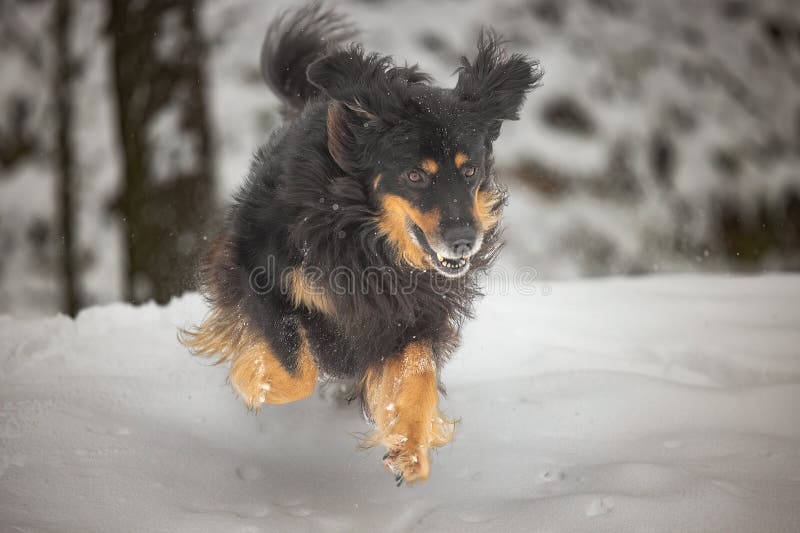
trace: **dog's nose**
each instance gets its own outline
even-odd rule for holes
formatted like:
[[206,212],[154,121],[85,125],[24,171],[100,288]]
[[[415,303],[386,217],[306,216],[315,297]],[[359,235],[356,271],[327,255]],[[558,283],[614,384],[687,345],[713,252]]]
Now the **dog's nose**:
[[474,243],[474,240],[468,240],[464,239],[458,241],[452,245],[452,249],[456,256],[461,257],[467,256],[470,252]]
[[470,254],[476,241],[476,234],[475,230],[469,227],[461,226],[448,229],[442,233],[443,238],[452,252],[457,257],[464,257]]

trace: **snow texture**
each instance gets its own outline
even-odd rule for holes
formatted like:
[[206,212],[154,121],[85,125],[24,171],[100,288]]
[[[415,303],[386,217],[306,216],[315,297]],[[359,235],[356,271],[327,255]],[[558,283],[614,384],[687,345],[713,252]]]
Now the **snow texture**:
[[529,291],[490,295],[478,305],[478,319],[467,326],[463,347],[443,373],[450,394],[443,402],[443,412],[461,418],[454,442],[435,454],[432,477],[427,483],[397,489],[380,464],[381,450],[357,450],[358,436],[368,430],[357,406],[336,401],[330,386],[308,400],[249,414],[225,383],[227,368],[194,358],[176,342],[176,328],[198,321],[207,311],[199,295],[187,295],[164,307],[115,304],[86,309],[76,318],[0,319],[0,531],[131,532],[375,531],[623,531],[787,532],[800,530],[800,277],[775,275],[759,277],[667,276],[630,280],[554,283]]

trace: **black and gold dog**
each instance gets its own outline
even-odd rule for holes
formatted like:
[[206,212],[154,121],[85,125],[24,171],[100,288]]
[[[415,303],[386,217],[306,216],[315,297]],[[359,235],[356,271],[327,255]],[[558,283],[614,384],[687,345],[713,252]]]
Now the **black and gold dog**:
[[291,118],[256,154],[248,178],[237,195],[224,228],[209,253],[203,268],[203,290],[213,310],[205,321],[182,339],[195,353],[231,361],[229,380],[249,408],[300,400],[312,394],[319,376],[355,378],[365,412],[377,428],[366,444],[383,444],[388,450],[383,462],[399,482],[426,479],[430,469],[428,451],[452,440],[454,424],[438,411],[439,372],[459,341],[459,329],[479,291],[477,273],[491,263],[500,244],[498,223],[506,196],[493,174],[492,148],[504,120],[515,120],[527,94],[543,76],[537,63],[519,54],[506,54],[494,34],[483,32],[474,61],[463,58],[454,89],[436,88],[417,66],[394,66],[391,58],[365,52],[359,45],[344,45],[354,34],[340,16],[315,4],[283,16],[270,26],[262,52],[262,68],[268,84],[281,97]]

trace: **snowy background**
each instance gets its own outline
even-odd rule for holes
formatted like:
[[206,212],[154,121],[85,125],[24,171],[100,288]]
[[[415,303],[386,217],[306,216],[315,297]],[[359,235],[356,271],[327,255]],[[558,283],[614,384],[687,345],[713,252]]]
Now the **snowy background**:
[[[359,26],[365,46],[419,64],[448,86],[460,54],[471,55],[479,27],[491,24],[509,40],[510,47],[542,60],[545,84],[530,97],[518,122],[506,124],[496,148],[500,175],[512,191],[506,219],[508,245],[498,266],[508,273],[533,267],[538,275],[531,291],[490,291],[465,331],[464,345],[445,371],[445,413],[462,418],[455,441],[435,455],[431,481],[410,489],[396,489],[380,464],[380,451],[356,451],[358,436],[368,430],[357,408],[342,406],[329,385],[307,401],[248,414],[225,383],[226,369],[195,360],[176,342],[175,329],[200,320],[206,309],[197,294],[178,295],[166,306],[125,304],[127,223],[115,206],[124,188],[106,1],[72,1],[73,109],[77,282],[83,311],[74,319],[56,313],[63,310],[53,92],[53,0],[0,1],[0,531],[319,531],[416,530],[800,532],[800,275],[800,190],[800,7],[795,0],[568,0],[350,1],[336,3]],[[291,1],[214,0],[200,4],[196,13],[207,49],[204,63],[215,205],[222,210],[248,168],[251,153],[281,121],[279,105],[260,80],[258,53],[267,23]],[[165,146],[158,170],[192,166],[169,109],[154,122],[153,141]]]
[[[519,122],[506,124],[497,151],[501,177],[513,189],[508,213],[506,262],[534,266],[544,279],[680,271],[730,271],[797,270],[800,266],[800,9],[795,1],[685,0],[522,0],[430,2],[410,1],[343,1],[339,8],[359,26],[365,46],[421,65],[446,86],[454,83],[453,71],[461,54],[471,55],[480,25],[491,25],[504,34],[511,46],[541,60],[546,72],[543,86],[531,96]],[[16,158],[4,157],[0,169],[0,311],[40,315],[58,310],[60,275],[56,264],[60,231],[55,215],[55,188],[50,87],[52,46],[38,36],[48,33],[51,1],[0,2],[2,76],[0,80],[0,125],[6,153],[19,146],[30,148]],[[76,250],[82,306],[123,298],[126,223],[111,207],[123,188],[110,66],[110,49],[104,2],[74,2],[73,54],[81,64],[75,79]],[[205,81],[214,161],[213,175],[217,205],[223,207],[247,170],[251,153],[281,121],[278,103],[265,87],[258,71],[258,51],[268,21],[292,2],[208,1],[198,13],[208,50]],[[180,165],[180,141],[174,141],[169,163]],[[170,133],[167,112],[155,130]]]

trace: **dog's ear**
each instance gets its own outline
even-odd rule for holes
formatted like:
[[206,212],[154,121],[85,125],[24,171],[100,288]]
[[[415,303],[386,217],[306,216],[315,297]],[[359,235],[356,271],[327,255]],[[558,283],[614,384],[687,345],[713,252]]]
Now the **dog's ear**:
[[528,92],[537,86],[543,75],[538,62],[518,53],[508,55],[502,47],[502,42],[494,32],[482,31],[478,40],[478,52],[474,61],[470,62],[466,57],[462,57],[458,80],[454,92],[472,110],[480,115],[488,127],[489,140],[494,141],[499,134],[502,121],[519,119],[518,114]]
[[361,117],[370,120],[380,119],[384,121],[390,121],[396,117],[398,81],[402,81],[396,73],[400,70],[392,66],[391,58],[374,53],[366,54],[360,45],[354,45],[346,49],[339,50],[310,64],[307,69],[307,77],[310,82],[319,88],[333,100],[340,102]]
[[354,160],[359,138],[366,133],[388,127],[397,122],[402,108],[406,84],[428,79],[414,67],[398,68],[392,65],[391,58],[373,53],[365,54],[360,46],[354,45],[347,49],[339,50],[310,64],[307,70],[307,79],[333,100],[329,104],[327,122],[329,151],[339,166],[350,173],[359,166]]
[[367,112],[354,109],[339,101],[334,100],[328,105],[327,118],[327,137],[328,151],[335,162],[346,172],[353,173],[359,165],[357,159],[354,155],[358,152],[358,142],[355,132],[358,120],[369,121]]

